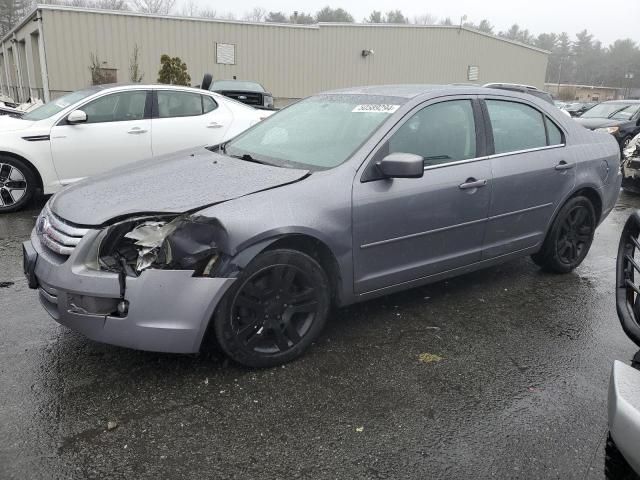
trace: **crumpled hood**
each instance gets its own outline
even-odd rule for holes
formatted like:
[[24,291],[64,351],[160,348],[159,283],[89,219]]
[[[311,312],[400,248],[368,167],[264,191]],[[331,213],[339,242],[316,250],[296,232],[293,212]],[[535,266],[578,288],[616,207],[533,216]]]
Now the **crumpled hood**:
[[573,119],[582,125],[587,128],[593,130],[599,128],[604,128],[612,126],[619,126],[623,124],[629,122],[625,120],[615,120],[604,118],[582,118],[578,117]]
[[77,225],[88,226],[103,225],[113,219],[143,213],[184,213],[267,189],[298,181],[308,174],[307,170],[280,168],[245,161],[210,152],[204,148],[179,152],[162,157],[135,163],[128,167],[93,177],[71,185],[54,196],[50,208],[58,216]]
[[13,131],[24,130],[30,128],[36,122],[24,120],[7,115],[0,115],[0,134]]

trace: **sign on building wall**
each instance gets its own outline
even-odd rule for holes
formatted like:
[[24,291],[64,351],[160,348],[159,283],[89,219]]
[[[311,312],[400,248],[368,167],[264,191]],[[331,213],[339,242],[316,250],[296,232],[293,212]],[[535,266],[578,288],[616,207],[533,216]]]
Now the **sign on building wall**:
[[236,48],[235,44],[216,43],[216,63],[221,64],[236,65],[235,53],[236,55],[235,48]]
[[477,81],[479,78],[479,66],[474,65],[470,65],[468,66],[467,79],[470,81]]

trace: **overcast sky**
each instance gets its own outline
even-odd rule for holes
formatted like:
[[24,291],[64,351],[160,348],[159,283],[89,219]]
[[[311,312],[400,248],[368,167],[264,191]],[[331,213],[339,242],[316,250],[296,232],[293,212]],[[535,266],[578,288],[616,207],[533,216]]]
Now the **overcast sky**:
[[[527,28],[534,33],[567,31],[572,37],[579,31],[586,28],[607,46],[618,38],[630,38],[640,43],[640,0],[530,0],[525,2],[496,0],[452,0],[433,2],[410,0],[374,0],[370,1],[342,0],[308,0],[304,2],[292,0],[237,0],[227,3],[205,0],[194,0],[200,6],[215,9],[219,13],[232,12],[240,18],[254,7],[261,7],[269,11],[283,11],[288,13],[295,10],[314,13],[328,4],[334,8],[342,7],[351,13],[357,21],[362,21],[373,9],[384,11],[400,8],[408,18],[428,12],[440,18],[450,17],[455,23],[459,23],[460,17],[466,14],[470,21],[477,23],[486,17],[495,27],[495,31],[505,30],[514,23],[518,23],[522,28]],[[181,5],[190,0],[178,0],[176,11],[180,11]]]

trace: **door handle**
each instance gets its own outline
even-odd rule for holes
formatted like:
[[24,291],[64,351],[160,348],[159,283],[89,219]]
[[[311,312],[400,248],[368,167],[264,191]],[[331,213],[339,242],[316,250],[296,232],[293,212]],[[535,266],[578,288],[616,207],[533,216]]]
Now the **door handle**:
[[142,134],[147,132],[147,130],[139,127],[135,127],[133,128],[126,133],[130,134]]
[[223,125],[216,122],[212,122],[207,125],[207,128],[222,128],[223,126]]
[[570,164],[563,160],[553,168],[555,168],[555,170],[560,171],[567,170],[571,169],[575,167],[575,163]]
[[475,189],[483,187],[487,185],[487,181],[486,179],[476,180],[473,178],[469,178],[463,183],[459,185],[459,189],[464,190]]

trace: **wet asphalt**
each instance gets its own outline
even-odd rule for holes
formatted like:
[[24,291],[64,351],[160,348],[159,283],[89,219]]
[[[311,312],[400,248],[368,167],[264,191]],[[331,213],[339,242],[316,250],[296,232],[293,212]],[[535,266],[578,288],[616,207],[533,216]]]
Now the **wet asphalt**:
[[105,478],[319,479],[482,478],[603,478],[608,375],[614,359],[629,360],[638,349],[624,335],[616,317],[613,293],[617,242],[624,221],[634,208],[640,208],[640,198],[622,193],[617,208],[598,230],[592,250],[583,265],[570,275],[543,274],[529,258],[336,311],[321,339],[304,357],[283,367],[266,370],[245,370],[219,357],[180,356],[139,352],[95,343],[53,322],[39,306],[35,293],[28,288],[21,271],[21,242],[27,239],[42,201],[28,211],[0,218],[0,479]]

